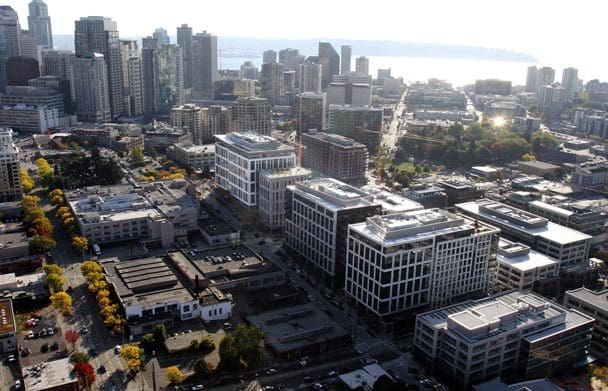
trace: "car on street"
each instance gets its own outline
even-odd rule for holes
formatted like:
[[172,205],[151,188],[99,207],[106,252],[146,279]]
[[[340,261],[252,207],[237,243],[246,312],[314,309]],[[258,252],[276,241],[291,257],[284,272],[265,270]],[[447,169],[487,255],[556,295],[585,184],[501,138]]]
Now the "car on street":
[[312,381],[313,380],[312,377],[308,376],[305,376],[303,379],[304,383],[307,383]]
[[54,351],[59,349],[59,344],[56,340],[51,346],[50,348],[53,352]]
[[277,373],[278,372],[277,369],[273,368],[268,368],[266,371],[266,375],[272,375]]
[[87,327],[86,326],[82,326],[80,329],[80,333],[82,334],[86,334],[88,331]]
[[12,354],[7,357],[7,361],[10,363],[16,362],[17,361],[17,357],[16,359],[15,355]]
[[116,345],[114,349],[114,350],[116,354],[120,354],[122,349],[120,345]]
[[98,369],[98,373],[100,373],[101,374],[106,373],[107,370],[106,369],[104,365],[101,365]]
[[42,329],[39,334],[41,338],[42,337],[46,337],[47,336],[47,332],[46,329]]
[[54,333],[54,332],[53,328],[49,327],[46,330],[46,332],[48,336],[52,336]]
[[328,374],[329,377],[334,377],[338,375],[339,374],[335,371],[330,371]]
[[193,391],[203,390],[204,388],[205,387],[201,384],[199,384],[194,386],[190,389]]
[[227,331],[232,330],[233,328],[232,324],[228,322],[227,322],[223,324],[223,329]]
[[26,348],[28,347],[24,348],[21,352],[21,355],[24,357],[30,354],[30,348]]
[[33,339],[34,337],[34,333],[33,331],[29,331],[26,336],[26,339]]
[[21,390],[23,389],[23,385],[21,379],[17,379],[19,380],[16,380],[14,387],[15,390]]

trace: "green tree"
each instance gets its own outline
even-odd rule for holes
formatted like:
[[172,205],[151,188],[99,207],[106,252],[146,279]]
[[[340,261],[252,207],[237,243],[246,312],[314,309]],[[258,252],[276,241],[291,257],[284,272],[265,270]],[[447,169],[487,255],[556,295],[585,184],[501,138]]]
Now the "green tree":
[[139,165],[143,164],[144,160],[144,156],[143,152],[141,148],[134,148],[131,153],[131,158],[134,163]]
[[159,324],[161,325],[157,325],[153,328],[152,333],[154,338],[154,342],[155,342],[157,346],[161,346],[165,341],[167,337],[167,332],[166,328],[164,324]]
[[70,361],[75,364],[78,363],[87,363],[90,361],[90,357],[87,353],[81,352],[74,352],[70,357]]
[[141,340],[142,344],[144,347],[149,349],[154,347],[155,346],[154,339],[154,335],[151,333],[147,333],[143,335]]
[[219,348],[219,353],[220,359],[219,366],[222,370],[231,371],[236,371],[240,369],[240,356],[237,344],[235,338],[234,334],[230,333],[232,334],[228,334],[221,340]]
[[255,326],[245,326],[241,324],[237,328],[235,335],[235,339],[237,343],[239,355],[242,360],[246,364],[248,369],[259,368],[263,362],[263,334],[260,329]]
[[548,132],[536,132],[532,137],[532,145],[533,151],[537,153],[546,150],[550,150],[554,149],[558,146],[558,142],[555,136]]
[[146,146],[145,149],[146,154],[152,158],[152,159],[156,159],[158,155],[158,154],[154,147],[150,146]]
[[206,378],[210,376],[212,372],[212,370],[209,365],[204,358],[200,358],[195,361],[195,363],[193,367],[195,375],[201,378]]

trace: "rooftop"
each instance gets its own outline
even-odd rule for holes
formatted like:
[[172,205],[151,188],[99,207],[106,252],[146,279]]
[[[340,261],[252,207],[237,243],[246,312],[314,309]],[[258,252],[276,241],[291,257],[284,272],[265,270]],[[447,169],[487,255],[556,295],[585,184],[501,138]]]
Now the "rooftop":
[[373,202],[381,205],[383,210],[387,213],[396,213],[405,212],[424,209],[424,207],[419,203],[415,201],[396,193],[393,193],[384,189],[372,185],[361,187],[361,190],[372,195],[373,197]]
[[282,143],[272,137],[251,132],[234,132],[232,133],[215,135],[216,140],[219,142],[238,149],[246,153],[257,153],[273,151],[295,152],[295,148],[291,146]]
[[552,164],[536,160],[532,160],[534,161],[521,161],[518,163],[520,166],[524,166],[536,168],[544,170],[556,170],[560,168],[559,166]]
[[565,292],[567,296],[572,296],[572,297],[589,305],[597,308],[603,311],[608,311],[608,289],[600,291],[592,291],[585,287],[576,289]]
[[539,268],[558,264],[558,261],[548,256],[531,249],[527,246],[523,244],[509,241],[501,238],[499,244],[497,255],[498,262],[509,266],[522,272],[533,270]]
[[13,311],[12,302],[11,300],[0,300],[0,336],[3,336],[7,334],[16,332],[14,315]]
[[350,390],[371,390],[374,384],[380,376],[387,375],[387,372],[378,364],[371,364],[351,372],[345,373],[340,375],[339,378]]
[[62,385],[73,383],[79,381],[73,372],[73,366],[69,358],[64,358],[56,360],[49,361],[33,366],[23,368],[22,372],[24,380],[25,390],[30,391],[39,391],[57,388],[59,389]]
[[315,139],[320,141],[324,141],[344,149],[346,148],[351,149],[359,149],[368,148],[363,144],[359,143],[354,140],[353,139],[336,134],[334,134],[323,132],[313,132],[309,131],[308,133],[302,135],[303,139],[308,138]]
[[247,316],[247,320],[251,324],[259,325],[265,336],[267,341],[277,352],[282,353],[303,348],[315,343],[344,337],[349,334],[338,324],[328,317],[325,313],[321,311],[312,303],[302,305],[280,309],[259,314]]
[[304,168],[300,166],[290,168],[277,170],[267,171],[262,171],[259,176],[264,176],[270,179],[277,178],[289,177],[298,176],[311,176],[312,172],[308,169]]
[[317,204],[321,204],[328,209],[335,210],[373,205],[372,196],[366,192],[332,178],[319,178],[298,182],[292,186],[288,186],[288,189],[294,190],[304,197]]
[[180,149],[188,153],[196,153],[211,152],[215,152],[215,145],[213,144],[202,145],[186,144],[177,143],[175,146],[176,149]]

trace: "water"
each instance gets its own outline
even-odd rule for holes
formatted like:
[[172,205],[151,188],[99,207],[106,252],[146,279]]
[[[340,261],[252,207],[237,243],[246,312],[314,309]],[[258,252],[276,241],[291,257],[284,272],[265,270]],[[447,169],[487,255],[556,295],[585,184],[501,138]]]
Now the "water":
[[[456,86],[474,83],[476,79],[495,78],[512,81],[514,85],[525,84],[527,67],[532,64],[517,62],[489,61],[468,59],[431,58],[425,57],[370,57],[370,73],[375,79],[378,68],[391,68],[393,77],[402,77],[407,81],[424,81],[431,77],[435,77],[449,81]],[[261,65],[261,57],[221,57],[221,69],[240,69],[240,65],[247,61],[252,61],[259,69]],[[354,69],[354,57],[352,63]]]

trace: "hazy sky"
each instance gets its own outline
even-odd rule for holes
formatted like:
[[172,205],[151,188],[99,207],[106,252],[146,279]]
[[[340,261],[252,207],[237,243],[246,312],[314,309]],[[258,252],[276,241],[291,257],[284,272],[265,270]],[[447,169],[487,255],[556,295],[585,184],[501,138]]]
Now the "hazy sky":
[[[186,22],[197,31],[205,29],[219,36],[242,36],[284,38],[372,39],[474,45],[513,50],[532,54],[544,62],[553,61],[559,63],[556,68],[568,63],[581,68],[596,69],[606,68],[608,56],[605,49],[607,1],[601,0],[390,0],[363,1],[325,0],[290,1],[286,0],[172,0],[46,0],[52,20],[54,34],[73,34],[74,20],[82,16],[95,15],[108,16],[117,21],[120,33],[123,37],[148,35],[158,26],[167,29],[170,35],[175,35],[176,26]],[[19,14],[23,29],[27,28],[27,0],[10,0],[3,3],[13,6]]]

